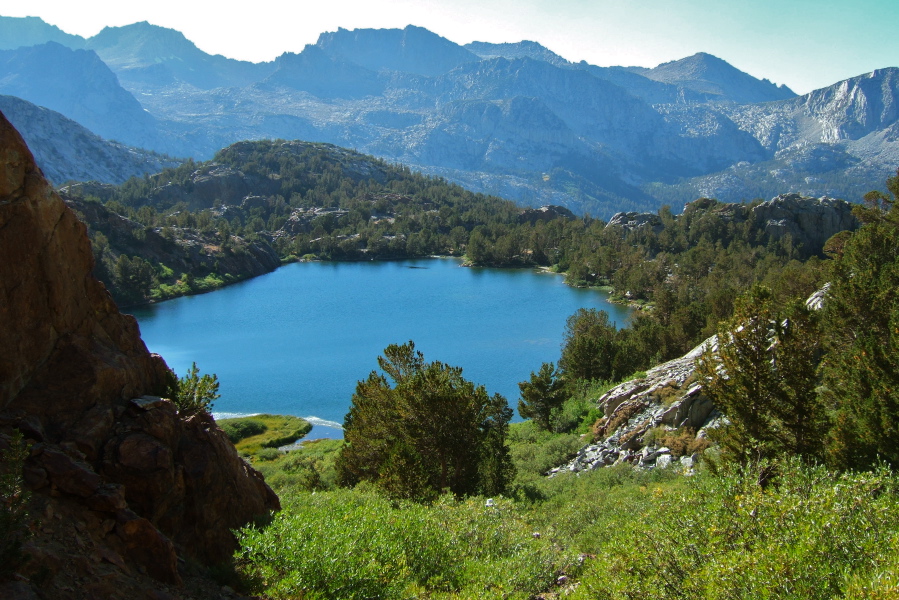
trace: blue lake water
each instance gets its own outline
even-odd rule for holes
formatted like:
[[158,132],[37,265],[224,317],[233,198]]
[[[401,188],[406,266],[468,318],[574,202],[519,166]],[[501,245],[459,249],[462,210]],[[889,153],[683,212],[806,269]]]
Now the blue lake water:
[[258,413],[290,414],[314,419],[313,437],[340,437],[340,430],[327,425],[343,423],[356,383],[377,368],[377,357],[387,345],[413,340],[426,359],[462,367],[464,377],[506,397],[514,408],[517,404],[518,384],[547,361],[558,361],[566,319],[580,307],[606,310],[619,327],[624,326],[630,310],[607,302],[603,292],[566,287],[561,276],[528,270],[462,268],[456,259],[429,259],[416,261],[289,264],[269,274],[202,295],[185,297],[133,310],[149,350],[160,354],[181,377],[195,360],[202,373],[216,373],[222,386],[213,411],[218,418]]

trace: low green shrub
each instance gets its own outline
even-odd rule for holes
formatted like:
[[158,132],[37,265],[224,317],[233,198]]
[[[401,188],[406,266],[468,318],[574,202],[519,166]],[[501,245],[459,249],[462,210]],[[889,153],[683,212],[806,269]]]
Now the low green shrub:
[[476,498],[460,501],[444,495],[433,506],[391,501],[372,492],[343,490],[312,494],[289,494],[285,499],[287,506],[265,530],[243,529],[238,534],[241,549],[237,554],[238,567],[247,579],[257,582],[258,589],[271,598],[378,599],[425,597],[432,598],[530,598],[534,592],[549,589],[561,573],[573,569],[577,561],[558,549],[549,539],[534,535],[533,529],[513,503],[509,500]]
[[687,489],[652,488],[653,507],[648,510],[632,510],[630,518],[622,519],[619,527],[596,532],[606,540],[589,565],[573,598],[656,598],[660,599],[691,598],[712,600],[770,598],[824,599],[837,598],[896,598],[899,549],[899,501],[896,478],[884,470],[873,473],[833,474],[820,467],[805,467],[796,462],[780,465],[776,482],[764,488],[758,485],[758,468],[718,477],[695,477]]
[[284,454],[276,448],[265,447],[261,449],[255,454],[255,458],[260,461],[272,461],[276,460]]
[[299,448],[282,455],[275,461],[255,465],[257,469],[263,474],[268,484],[279,494],[297,491],[312,491],[333,489],[337,478],[336,474],[335,461],[343,444],[343,440],[321,439],[303,442]]
[[531,420],[511,425],[508,438],[512,460],[516,468],[516,478],[515,483],[521,485],[531,482],[542,477],[548,470],[565,462],[574,456],[580,448],[586,444],[586,440],[576,434],[555,434],[540,430]]

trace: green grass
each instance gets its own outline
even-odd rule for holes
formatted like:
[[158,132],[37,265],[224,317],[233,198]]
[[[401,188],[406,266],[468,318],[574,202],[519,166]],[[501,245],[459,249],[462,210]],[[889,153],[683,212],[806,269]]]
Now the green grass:
[[225,431],[240,453],[253,457],[266,448],[272,449],[291,444],[302,438],[312,429],[312,425],[307,421],[296,416],[263,414],[250,417],[218,420],[217,424]]
[[510,500],[496,499],[489,507],[484,497],[458,501],[446,496],[431,506],[391,501],[371,491],[342,490],[288,495],[285,508],[265,530],[243,529],[239,534],[242,550],[237,557],[243,576],[256,585],[254,590],[274,599],[311,598],[334,599],[475,598],[492,597],[524,600],[533,596],[531,591],[549,589],[561,574],[577,569],[577,557],[556,548],[549,537],[536,536],[520,507]]
[[270,461],[254,463],[254,465],[264,476],[268,484],[280,495],[287,495],[295,492],[328,490],[335,488],[336,472],[334,463],[339,451],[343,446],[343,440],[323,439],[304,441],[300,448],[281,455]]

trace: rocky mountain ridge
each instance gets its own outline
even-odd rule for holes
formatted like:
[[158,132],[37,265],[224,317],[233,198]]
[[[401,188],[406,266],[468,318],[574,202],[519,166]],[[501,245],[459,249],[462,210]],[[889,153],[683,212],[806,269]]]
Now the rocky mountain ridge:
[[[404,163],[428,173],[535,206],[553,203],[606,218],[621,210],[654,210],[665,202],[677,208],[702,194],[733,202],[787,191],[858,199],[894,170],[895,86],[881,85],[880,101],[875,99],[875,83],[860,80],[886,80],[889,68],[797,98],[789,89],[755,78],[710,55],[702,53],[650,69],[572,64],[533,42],[460,46],[420,28],[339,31],[325,34],[299,54],[286,53],[273,62],[256,65],[203,54],[178,32],[142,23],[106,30],[83,45],[93,48],[156,121],[148,131],[137,128],[120,142],[203,159],[239,139],[279,138],[329,142]],[[54,100],[37,87],[9,81],[0,72],[0,92],[18,94],[33,102],[40,94],[45,105],[74,119],[61,99]],[[8,73],[21,73],[18,54],[5,67]]]
[[33,536],[22,549],[29,560],[19,566],[16,580],[0,582],[0,596],[17,598],[178,597],[180,586],[209,585],[188,568],[187,559],[212,566],[230,558],[236,544],[231,530],[279,508],[278,500],[259,475],[244,462],[208,414],[180,415],[173,403],[158,396],[168,394],[171,378],[164,359],[147,351],[133,317],[120,313],[102,284],[92,277],[93,259],[85,229],[43,177],[25,143],[5,118],[0,117],[0,309],[0,342],[6,350],[0,360],[0,450],[11,446],[15,429],[21,432],[30,447],[24,462],[25,486],[32,493],[28,508],[34,517]]
[[[839,232],[856,230],[862,225],[852,212],[852,204],[844,200],[825,197],[817,198],[791,193],[778,195],[770,200],[751,204],[733,203],[720,203],[707,199],[699,199],[688,205],[691,209],[697,209],[715,214],[728,223],[750,223],[760,238],[769,242],[778,242],[788,237],[792,245],[805,257],[822,254],[826,241]],[[650,228],[659,233],[663,228],[662,219],[654,213],[620,212],[611,218],[606,227],[619,227],[629,231]]]
[[19,130],[35,157],[36,162],[50,182],[58,185],[71,181],[98,181],[108,183],[121,183],[131,177],[158,172],[165,168],[178,166],[181,160],[102,139],[77,123],[58,113],[12,96],[0,96],[0,112]]

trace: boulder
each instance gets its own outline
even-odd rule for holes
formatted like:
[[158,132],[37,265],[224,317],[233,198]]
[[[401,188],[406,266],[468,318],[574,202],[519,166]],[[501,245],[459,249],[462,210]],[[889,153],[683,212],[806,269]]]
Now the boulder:
[[801,246],[805,255],[820,254],[826,241],[840,231],[852,231],[860,227],[860,222],[852,213],[852,204],[846,201],[827,197],[813,198],[794,193],[780,195],[753,208],[750,214],[755,226],[763,231],[769,239],[779,240],[789,235],[795,246]]
[[663,224],[661,219],[657,214],[651,213],[625,212],[620,212],[613,215],[611,220],[607,223],[606,228],[616,227],[620,227],[630,232],[645,228],[650,228],[656,233],[662,232]]

